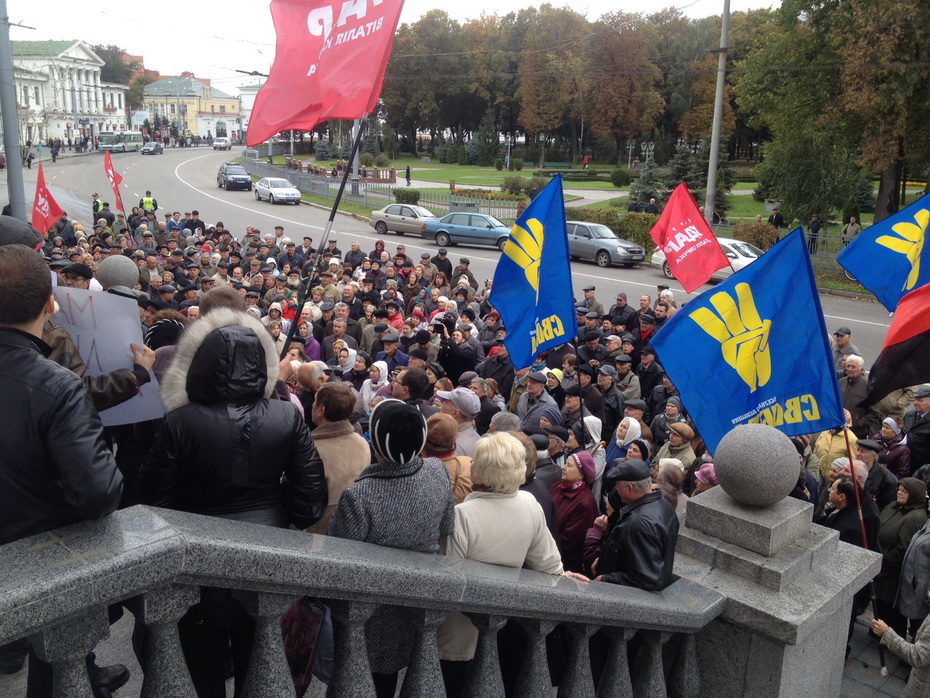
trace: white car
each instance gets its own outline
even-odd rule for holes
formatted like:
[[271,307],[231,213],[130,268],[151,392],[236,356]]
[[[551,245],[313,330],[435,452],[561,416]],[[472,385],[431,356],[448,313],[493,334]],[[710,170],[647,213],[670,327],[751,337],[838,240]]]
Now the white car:
[[232,145],[231,139],[227,137],[216,137],[213,142],[213,150],[230,150]]
[[[722,280],[747,266],[763,255],[764,251],[753,245],[739,240],[718,237],[717,239],[723,251],[730,262],[730,265],[714,272],[711,278],[718,281]],[[652,266],[659,267],[666,278],[671,279],[675,278],[670,269],[664,252],[657,246],[651,258]]]
[[301,192],[297,189],[287,179],[270,177],[259,180],[254,186],[255,199],[260,201],[266,199],[273,204],[281,202],[288,203],[300,204],[301,200]]

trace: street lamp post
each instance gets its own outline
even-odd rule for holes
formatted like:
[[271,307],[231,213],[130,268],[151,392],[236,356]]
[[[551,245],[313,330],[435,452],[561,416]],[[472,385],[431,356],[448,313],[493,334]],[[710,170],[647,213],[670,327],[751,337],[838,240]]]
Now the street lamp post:
[[628,157],[628,170],[632,169],[631,168],[632,160],[632,153],[635,148],[636,144],[636,139],[631,139],[627,141]]
[[644,165],[651,159],[654,151],[655,146],[655,142],[643,142],[641,145],[641,152],[643,156],[643,161]]

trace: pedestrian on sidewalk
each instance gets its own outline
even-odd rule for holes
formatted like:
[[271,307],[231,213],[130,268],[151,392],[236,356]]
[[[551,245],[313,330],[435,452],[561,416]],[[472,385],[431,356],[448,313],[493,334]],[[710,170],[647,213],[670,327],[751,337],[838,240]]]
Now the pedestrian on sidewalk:
[[406,184],[408,187],[411,186],[411,169],[409,165],[406,168]]

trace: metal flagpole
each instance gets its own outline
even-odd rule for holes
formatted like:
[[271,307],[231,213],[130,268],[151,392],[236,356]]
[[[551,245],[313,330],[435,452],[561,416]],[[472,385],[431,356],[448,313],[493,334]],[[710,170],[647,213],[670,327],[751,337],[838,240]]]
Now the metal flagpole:
[[716,200],[717,174],[725,85],[729,22],[730,16],[730,0],[724,0],[720,45],[718,52],[718,70],[715,95],[714,114],[710,147],[704,215],[709,225],[713,225],[713,217]]
[[[850,470],[853,482],[856,501],[857,512],[863,548],[869,550],[859,489],[851,447],[851,443],[849,437],[849,428],[844,424],[843,428]],[[874,586],[874,580],[870,580],[868,584],[871,604],[874,618],[878,618],[876,593]],[[878,645],[878,649],[882,676],[888,676],[888,671],[886,667],[885,654],[879,638]]]
[[[299,321],[299,316],[322,254],[322,250],[324,250],[348,179],[351,173],[351,168],[347,165],[344,169],[343,175],[327,222],[320,242],[317,247],[317,251],[311,254],[311,263],[309,273],[298,290],[298,311],[297,316],[290,326],[280,358],[282,361],[286,355]],[[350,154],[349,163],[353,161],[357,154],[364,131],[365,117],[360,123]]]

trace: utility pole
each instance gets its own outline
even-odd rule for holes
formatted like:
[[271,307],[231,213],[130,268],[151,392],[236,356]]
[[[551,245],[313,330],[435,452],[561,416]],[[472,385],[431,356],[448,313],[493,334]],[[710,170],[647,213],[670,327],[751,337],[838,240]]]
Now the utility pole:
[[704,214],[708,223],[712,225],[716,199],[717,176],[723,111],[728,44],[728,35],[730,7],[730,0],[724,0],[720,45],[718,52],[718,69],[716,85],[713,123],[710,147]]
[[9,35],[9,21],[6,0],[0,0],[0,111],[2,115],[4,149],[7,156],[7,181],[11,215],[28,222],[23,177],[22,161],[20,155],[19,129],[11,43]]

